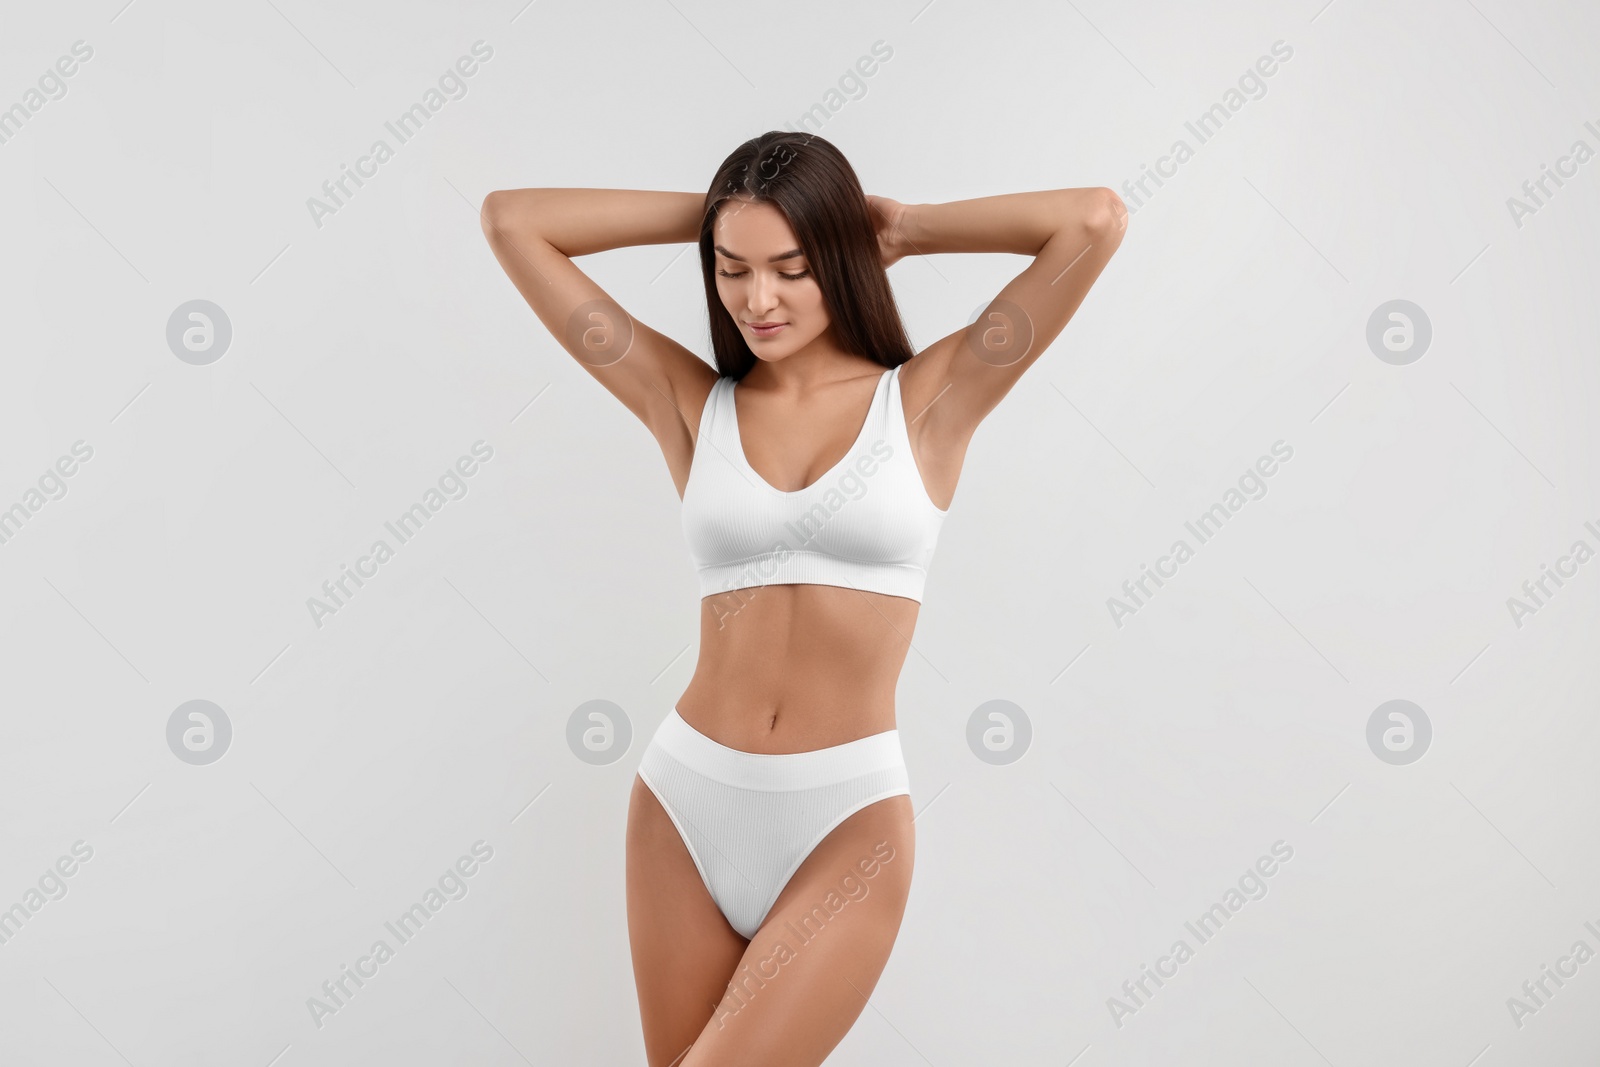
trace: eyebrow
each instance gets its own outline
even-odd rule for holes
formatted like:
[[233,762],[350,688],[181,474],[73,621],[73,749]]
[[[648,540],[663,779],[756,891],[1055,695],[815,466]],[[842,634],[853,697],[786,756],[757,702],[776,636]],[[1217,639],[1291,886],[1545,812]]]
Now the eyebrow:
[[[773,263],[804,256],[803,250],[797,248],[771,257],[766,262]],[[714,249],[727,258],[743,263],[747,261],[731,252],[719,244],[714,244]]]

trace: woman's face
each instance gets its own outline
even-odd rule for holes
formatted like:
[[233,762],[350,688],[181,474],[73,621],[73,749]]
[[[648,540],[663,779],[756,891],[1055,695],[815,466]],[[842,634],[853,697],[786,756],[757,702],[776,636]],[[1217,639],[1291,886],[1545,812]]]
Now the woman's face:
[[[832,323],[811,267],[782,211],[773,203],[731,199],[722,203],[713,227],[716,279],[719,296],[754,354],[761,360],[780,360],[805,347],[825,332]],[[782,324],[771,330],[757,328],[769,324]]]

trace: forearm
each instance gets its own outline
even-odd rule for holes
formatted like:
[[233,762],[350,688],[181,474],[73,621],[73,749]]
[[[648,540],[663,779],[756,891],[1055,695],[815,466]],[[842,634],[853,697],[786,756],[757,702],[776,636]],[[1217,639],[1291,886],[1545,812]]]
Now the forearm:
[[907,205],[899,227],[901,244],[906,255],[973,252],[1003,252],[1036,256],[1046,243],[1066,224],[1080,221],[1090,227],[1106,205],[1105,191],[1097,186],[1014,193],[944,203]]
[[698,239],[704,203],[703,194],[664,191],[586,188],[529,188],[492,191],[484,200],[483,211],[486,233],[514,239],[515,234],[532,234],[542,239],[570,258],[633,245],[694,242]]

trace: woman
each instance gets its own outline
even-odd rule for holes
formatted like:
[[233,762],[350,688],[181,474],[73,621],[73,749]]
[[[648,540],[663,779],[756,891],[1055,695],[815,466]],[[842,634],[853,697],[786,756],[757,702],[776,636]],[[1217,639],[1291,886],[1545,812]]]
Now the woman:
[[[928,564],[973,431],[1065,326],[1121,241],[1127,211],[1109,188],[1057,189],[916,206],[864,195],[853,169],[833,145],[816,136],[773,131],[740,145],[722,164],[707,193],[551,188],[492,191],[483,203],[483,229],[501,265],[543,323],[593,377],[644,422],[659,443],[683,502],[683,524],[701,592],[700,657],[690,683],[643,752],[630,803],[626,843],[628,925],[646,1049],[650,1067],[819,1065],[857,1019],[885,964],[903,916],[913,864],[913,810],[895,721],[895,688],[917,617]],[[607,248],[699,240],[716,367],[622,311],[572,260]],[[1001,252],[1034,256],[975,323],[912,353],[884,271],[905,254]]]

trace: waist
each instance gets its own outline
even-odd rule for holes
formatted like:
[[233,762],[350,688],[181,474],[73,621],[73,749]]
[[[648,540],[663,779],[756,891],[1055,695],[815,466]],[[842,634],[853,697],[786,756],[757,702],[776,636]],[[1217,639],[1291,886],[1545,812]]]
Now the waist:
[[761,751],[803,751],[895,728],[895,693],[919,609],[915,601],[829,586],[784,585],[760,587],[703,599],[700,651],[693,677],[678,701],[679,711],[704,732],[733,747]]
[[797,685],[774,699],[737,677],[719,679],[699,669],[676,702],[674,709],[700,732],[727,747],[748,752],[771,754],[804,752],[839,745],[897,729],[893,685],[875,693],[829,683]]
[[699,730],[673,708],[654,734],[649,744],[705,776],[727,785],[762,791],[786,791],[815,788],[850,780],[879,771],[904,768],[904,757],[897,730],[891,729],[839,744],[783,753],[765,753],[728,746]]

